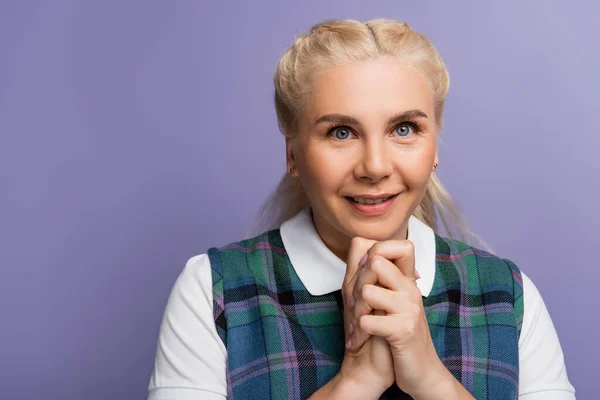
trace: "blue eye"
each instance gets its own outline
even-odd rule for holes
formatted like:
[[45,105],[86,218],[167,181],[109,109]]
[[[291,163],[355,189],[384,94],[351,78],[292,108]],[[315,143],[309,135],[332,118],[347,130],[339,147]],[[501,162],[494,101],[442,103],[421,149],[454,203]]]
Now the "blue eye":
[[403,137],[408,136],[413,129],[414,128],[407,124],[399,124],[395,129],[395,131],[398,135]]
[[351,130],[348,127],[342,126],[338,127],[334,127],[328,131],[328,135],[333,135],[336,139],[341,140],[345,140],[349,138],[352,134]]

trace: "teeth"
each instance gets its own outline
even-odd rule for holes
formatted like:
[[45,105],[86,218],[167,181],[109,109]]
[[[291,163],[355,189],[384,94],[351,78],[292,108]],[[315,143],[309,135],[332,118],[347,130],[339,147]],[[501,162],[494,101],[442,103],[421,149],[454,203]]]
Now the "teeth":
[[383,198],[379,199],[364,199],[356,197],[351,198],[356,202],[360,204],[369,204],[367,205],[377,204],[385,201],[389,199],[390,197]]

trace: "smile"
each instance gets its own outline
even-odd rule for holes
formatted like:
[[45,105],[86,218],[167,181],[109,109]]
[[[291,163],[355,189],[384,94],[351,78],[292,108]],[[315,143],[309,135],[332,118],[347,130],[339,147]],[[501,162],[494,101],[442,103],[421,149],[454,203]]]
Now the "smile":
[[377,199],[369,199],[357,197],[352,197],[352,200],[358,203],[363,204],[377,204],[385,201],[389,199],[394,196],[390,196],[386,197]]
[[379,216],[384,214],[389,210],[399,194],[390,195],[388,194],[384,194],[379,196],[349,196],[345,198],[354,210],[365,216]]

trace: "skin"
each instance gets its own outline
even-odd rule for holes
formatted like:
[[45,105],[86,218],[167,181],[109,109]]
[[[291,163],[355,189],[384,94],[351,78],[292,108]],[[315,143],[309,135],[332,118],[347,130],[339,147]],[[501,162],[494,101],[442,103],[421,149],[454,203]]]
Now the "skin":
[[[382,57],[378,59],[324,70],[316,76],[307,107],[299,119],[297,137],[286,141],[288,166],[296,166],[296,174],[301,180],[311,204],[315,225],[325,244],[341,259],[346,259],[351,237],[359,236],[375,240],[406,239],[408,219],[423,197],[431,174],[433,164],[438,162],[436,126],[434,116],[434,105],[429,83],[418,70],[395,60]],[[366,217],[353,209],[344,197],[365,194],[401,193],[391,210],[379,217]],[[418,135],[412,132],[403,137],[396,133],[395,126],[387,124],[389,119],[410,110],[419,110],[427,116],[414,119],[423,129]],[[348,128],[338,128],[337,136],[326,134],[331,122],[314,123],[318,118],[329,114],[339,114],[357,119],[358,124],[347,124]],[[336,139],[343,136],[344,129],[350,129],[352,133],[347,140]],[[400,131],[408,129],[408,125],[404,124]]]
[[[432,342],[423,308],[421,295],[415,284],[414,248],[407,238],[408,220],[424,196],[434,165],[438,163],[437,132],[431,86],[425,76],[416,68],[389,57],[380,58],[322,70],[315,77],[307,103],[299,118],[297,136],[286,139],[287,165],[296,169],[293,174],[301,180],[311,205],[315,227],[327,247],[341,259],[346,260],[347,268],[342,290],[347,344],[341,371],[335,378],[314,394],[312,398],[378,398],[394,381],[405,391],[417,399],[454,398],[472,398],[447,370],[439,359]],[[398,194],[389,210],[381,216],[366,216],[355,210],[347,196]],[[396,118],[408,112],[413,113],[411,117]]]

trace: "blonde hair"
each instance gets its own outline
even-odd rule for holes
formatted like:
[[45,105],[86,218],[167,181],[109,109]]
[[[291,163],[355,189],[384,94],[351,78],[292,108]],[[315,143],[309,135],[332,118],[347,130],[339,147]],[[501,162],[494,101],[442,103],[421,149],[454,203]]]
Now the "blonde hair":
[[[374,19],[363,23],[355,20],[328,20],[314,25],[308,34],[301,35],[279,60],[274,73],[275,94],[274,99],[279,128],[284,136],[292,138],[297,134],[298,116],[305,106],[307,94],[311,89],[311,79],[315,72],[323,68],[377,58],[381,56],[392,56],[418,68],[428,79],[433,90],[437,130],[441,133],[443,126],[443,110],[449,86],[449,76],[444,63],[431,42],[423,35],[415,31],[407,23],[386,19]],[[451,196],[433,172],[424,196],[413,214],[440,235],[438,217],[442,223],[448,237],[490,250],[488,246],[471,231]],[[285,221],[310,204],[299,179],[293,177],[286,172],[275,190],[265,201],[254,219],[247,236],[258,234],[265,230],[277,228]]]

